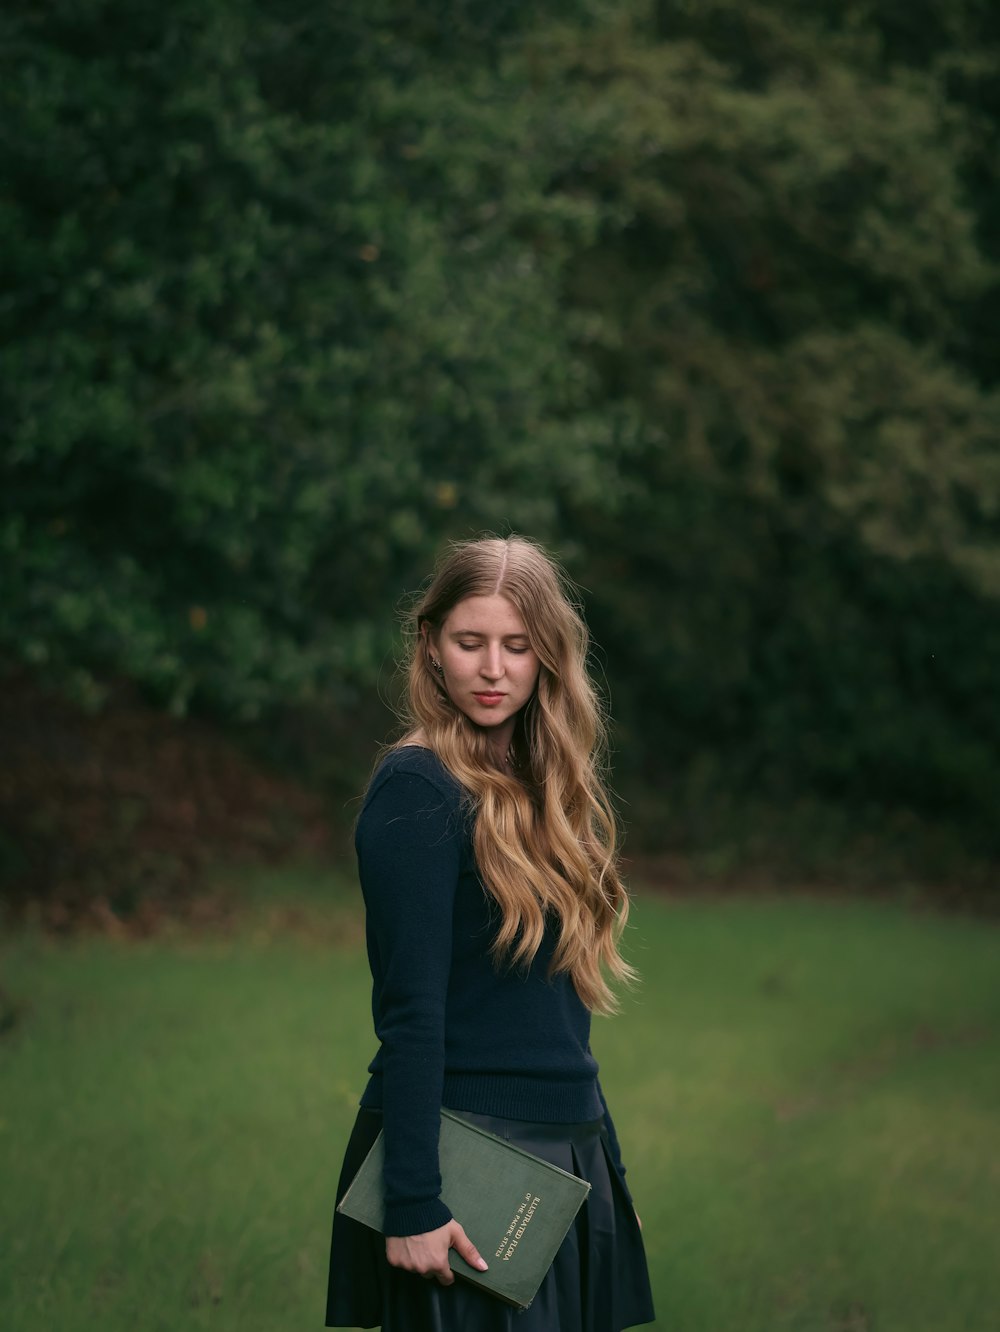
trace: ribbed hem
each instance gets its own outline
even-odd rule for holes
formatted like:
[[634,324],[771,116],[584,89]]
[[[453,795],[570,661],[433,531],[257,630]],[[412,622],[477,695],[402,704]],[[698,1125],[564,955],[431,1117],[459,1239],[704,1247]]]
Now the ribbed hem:
[[[562,1123],[589,1122],[602,1117],[604,1110],[597,1087],[596,1075],[580,1082],[562,1082],[505,1074],[471,1073],[446,1073],[443,1080],[442,1105],[446,1108],[540,1122]],[[372,1075],[360,1101],[361,1107],[382,1108],[382,1077],[377,1073]]]
[[384,1235],[402,1237],[421,1234],[437,1229],[446,1224],[452,1219],[452,1213],[444,1202],[438,1199],[425,1202],[408,1204],[387,1204],[385,1208],[384,1221]]

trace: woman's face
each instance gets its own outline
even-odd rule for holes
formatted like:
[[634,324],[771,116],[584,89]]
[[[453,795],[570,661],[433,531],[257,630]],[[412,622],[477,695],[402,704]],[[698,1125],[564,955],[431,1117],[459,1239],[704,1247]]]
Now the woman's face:
[[530,643],[525,627],[517,610],[508,599],[500,595],[468,597],[455,605],[436,634],[425,625],[425,635],[432,654],[443,666],[442,682],[450,699],[474,724],[486,728],[513,729],[514,717],[533,695],[539,675],[540,662]]

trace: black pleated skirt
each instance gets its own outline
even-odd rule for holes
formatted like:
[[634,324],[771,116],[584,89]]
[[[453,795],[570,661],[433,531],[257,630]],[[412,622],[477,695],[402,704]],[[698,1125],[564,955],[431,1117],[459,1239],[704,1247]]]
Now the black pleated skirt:
[[[612,1161],[602,1122],[564,1124],[539,1123],[455,1110],[467,1120],[591,1182],[592,1188],[531,1305],[522,1312],[459,1278],[449,1287],[387,1264],[384,1239],[380,1234],[341,1214],[334,1212],[326,1316],[326,1327],[382,1328],[384,1332],[617,1332],[655,1319],[646,1258],[640,1231],[627,1190]],[[382,1126],[381,1111],[361,1108],[347,1146],[336,1197],[339,1202]]]

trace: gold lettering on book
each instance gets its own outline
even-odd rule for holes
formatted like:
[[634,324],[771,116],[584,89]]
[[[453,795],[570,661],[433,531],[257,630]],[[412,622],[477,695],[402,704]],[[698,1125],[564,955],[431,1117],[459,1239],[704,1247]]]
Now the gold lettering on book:
[[528,1191],[519,1206],[500,1244],[495,1252],[495,1257],[500,1258],[505,1262],[510,1260],[518,1244],[533,1216],[541,1200],[540,1196],[533,1195]]

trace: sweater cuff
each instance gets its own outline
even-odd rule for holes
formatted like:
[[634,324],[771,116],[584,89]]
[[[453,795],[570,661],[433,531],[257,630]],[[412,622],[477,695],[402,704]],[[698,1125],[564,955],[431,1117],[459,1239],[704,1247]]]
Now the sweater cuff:
[[439,1228],[452,1220],[452,1213],[445,1203],[438,1198],[428,1202],[414,1203],[386,1204],[383,1230],[385,1236],[403,1237],[425,1233]]

